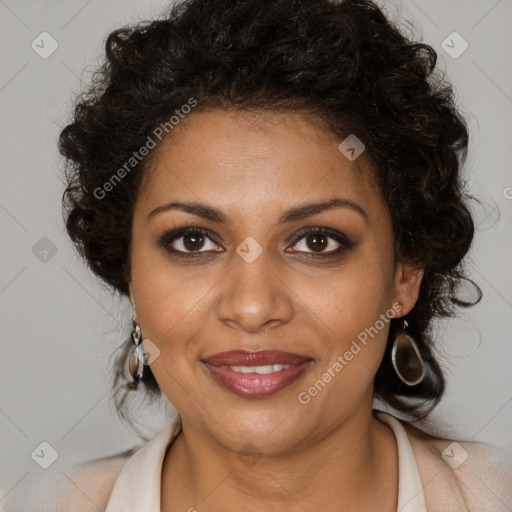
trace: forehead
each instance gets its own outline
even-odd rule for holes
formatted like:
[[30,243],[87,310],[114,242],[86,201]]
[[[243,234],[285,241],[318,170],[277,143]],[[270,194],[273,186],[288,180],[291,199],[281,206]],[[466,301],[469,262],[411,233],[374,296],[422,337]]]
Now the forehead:
[[166,139],[156,148],[139,194],[138,207],[145,210],[175,199],[199,201],[213,203],[220,208],[239,212],[242,208],[254,213],[291,206],[301,202],[338,196],[364,204],[363,208],[379,214],[384,206],[379,193],[370,179],[370,169],[364,153],[352,162],[338,148],[340,141],[314,117],[299,113],[283,112],[253,112],[225,110],[208,110],[191,113],[177,125]]

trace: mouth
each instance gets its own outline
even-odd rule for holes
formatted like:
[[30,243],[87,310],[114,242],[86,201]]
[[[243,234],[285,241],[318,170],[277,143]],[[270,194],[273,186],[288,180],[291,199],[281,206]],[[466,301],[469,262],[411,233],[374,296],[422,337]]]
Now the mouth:
[[207,358],[202,361],[214,381],[238,396],[257,398],[272,395],[287,387],[300,378],[313,362],[311,358],[292,353],[272,350],[261,350],[256,352],[240,350],[217,353]]

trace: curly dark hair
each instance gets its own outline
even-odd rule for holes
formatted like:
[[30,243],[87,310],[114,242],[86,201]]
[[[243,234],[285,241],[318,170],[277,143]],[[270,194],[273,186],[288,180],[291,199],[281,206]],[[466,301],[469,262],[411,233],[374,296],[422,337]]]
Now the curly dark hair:
[[[67,232],[92,271],[119,294],[127,295],[130,276],[131,223],[135,201],[151,155],[134,162],[132,170],[112,184],[112,177],[181,106],[196,102],[193,114],[206,109],[235,109],[249,111],[290,111],[312,116],[340,140],[353,133],[365,143],[370,175],[388,204],[393,224],[395,259],[415,264],[425,269],[418,300],[407,317],[410,335],[415,339],[428,368],[427,378],[415,386],[405,386],[397,377],[390,362],[391,342],[402,322],[392,318],[386,352],[375,379],[375,396],[414,420],[424,419],[444,395],[445,379],[433,351],[432,320],[456,315],[456,307],[469,307],[479,302],[483,292],[466,274],[462,264],[474,237],[474,223],[466,201],[475,198],[467,193],[459,171],[466,158],[468,139],[467,125],[455,104],[452,87],[436,69],[437,54],[431,46],[409,40],[383,13],[374,2],[363,0],[187,0],[171,5],[160,19],[142,22],[110,32],[105,43],[106,57],[94,74],[90,87],[77,98],[72,121],[60,133],[59,148],[66,162],[63,207]],[[119,350],[113,374],[117,410],[123,419],[127,390],[122,386],[124,365],[131,346],[129,337]],[[145,367],[144,387],[153,398],[162,393],[149,367]],[[456,296],[464,280],[477,289],[477,299],[469,302]],[[99,193],[110,179],[109,194]]]

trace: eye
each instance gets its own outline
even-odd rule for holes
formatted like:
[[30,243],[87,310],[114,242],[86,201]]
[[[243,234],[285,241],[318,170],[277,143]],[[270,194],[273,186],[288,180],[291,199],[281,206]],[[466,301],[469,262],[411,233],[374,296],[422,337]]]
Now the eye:
[[[222,248],[213,241],[218,238],[211,231],[197,227],[188,227],[176,229],[165,234],[159,241],[159,245],[163,247],[169,252],[179,257],[199,257],[211,252],[223,252]],[[307,228],[297,235],[291,249],[286,252],[293,252],[302,253],[311,258],[326,257],[336,255],[346,250],[351,249],[354,245],[344,234],[333,229],[321,227]]]
[[198,256],[207,252],[221,252],[223,249],[213,242],[214,235],[210,232],[202,228],[194,227],[184,228],[172,231],[166,234],[160,241],[160,245],[164,247],[170,252],[185,257],[191,257]]
[[310,228],[300,234],[292,248],[294,252],[302,252],[310,255],[307,257],[318,257],[334,255],[352,247],[353,245],[350,241],[344,234],[332,229],[331,228]]

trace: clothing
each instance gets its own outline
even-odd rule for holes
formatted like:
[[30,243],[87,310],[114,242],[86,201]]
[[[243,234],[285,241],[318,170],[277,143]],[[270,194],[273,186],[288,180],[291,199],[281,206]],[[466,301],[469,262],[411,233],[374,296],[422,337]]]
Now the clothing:
[[[411,425],[381,411],[376,411],[376,418],[391,428],[395,436],[398,449],[399,483],[397,512],[512,512],[512,456],[486,444],[442,439],[429,436]],[[81,478],[72,474],[41,494],[31,501],[31,506],[17,509],[6,508],[11,512],[85,512],[101,510],[108,512],[160,512],[161,480],[163,462],[167,448],[182,428],[179,415],[175,420],[171,421],[143,446],[122,456],[86,464],[88,470],[82,469]]]

